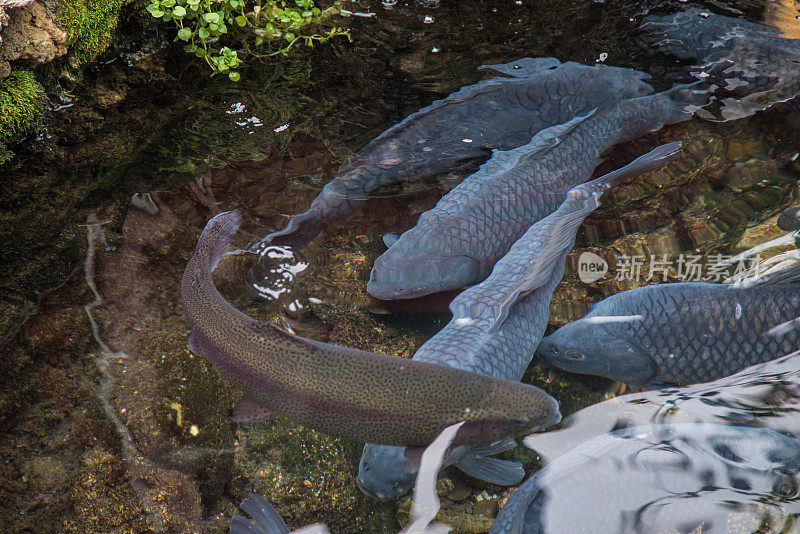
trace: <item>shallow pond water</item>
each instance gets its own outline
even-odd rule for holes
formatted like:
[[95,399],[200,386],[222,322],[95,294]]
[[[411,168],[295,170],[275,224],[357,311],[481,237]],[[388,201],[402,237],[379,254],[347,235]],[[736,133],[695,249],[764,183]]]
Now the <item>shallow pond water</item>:
[[[396,532],[408,519],[409,500],[380,504],[361,493],[354,482],[362,444],[329,437],[284,421],[236,424],[228,419],[239,394],[214,368],[187,350],[188,329],[179,297],[181,275],[207,220],[220,211],[238,208],[245,218],[235,245],[245,248],[304,210],[348,157],[403,117],[466,85],[492,76],[476,67],[538,56],[632,68],[649,72],[658,91],[686,75],[689,64],[643,46],[639,28],[647,7],[662,15],[681,8],[682,1],[649,6],[627,2],[460,1],[362,2],[348,2],[348,10],[371,15],[351,18],[353,43],[335,42],[308,55],[269,66],[252,66],[238,84],[204,78],[194,65],[161,49],[129,62],[122,44],[91,70],[61,110],[53,111],[40,135],[15,147],[17,157],[1,169],[0,234],[6,243],[0,261],[2,302],[0,420],[6,439],[2,441],[0,530],[11,532],[223,532],[247,491],[260,492],[293,528],[324,521],[332,532]],[[654,282],[643,276],[623,275],[625,257],[700,257],[704,266],[718,253],[728,257],[785,234],[776,225],[777,214],[799,198],[800,107],[790,101],[738,120],[720,121],[695,117],[615,147],[594,174],[609,171],[662,143],[682,139],[684,152],[664,168],[620,185],[584,223],[551,304],[550,328],[581,318],[594,303],[621,290]],[[226,256],[214,275],[221,293],[249,315],[317,340],[406,358],[448,322],[450,293],[412,301],[384,302],[371,298],[365,288],[374,260],[385,251],[382,235],[403,232],[481,162],[473,162],[447,174],[378,189],[351,218],[329,226],[303,250],[273,254],[275,278],[264,282],[273,298],[247,291],[248,256]],[[451,467],[439,484],[443,507],[440,518],[457,532],[486,532],[511,491],[466,476]],[[524,378],[558,398],[564,415],[603,400],[612,386],[606,379],[578,376],[533,363]],[[693,4],[724,15],[777,25],[790,37],[800,28],[794,5],[713,2]],[[590,251],[608,264],[607,276],[586,284],[579,279],[580,255]],[[528,474],[542,465],[534,452],[520,447],[504,456],[522,461]],[[674,265],[663,280],[682,281],[683,272]],[[793,248],[785,244],[764,253],[764,257]]]

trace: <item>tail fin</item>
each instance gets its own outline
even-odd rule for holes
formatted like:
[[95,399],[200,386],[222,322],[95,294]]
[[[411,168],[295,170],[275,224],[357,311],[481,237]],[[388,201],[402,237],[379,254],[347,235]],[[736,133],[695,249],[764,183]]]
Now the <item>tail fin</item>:
[[207,259],[210,271],[214,270],[226,248],[229,246],[233,236],[238,229],[242,221],[242,217],[236,209],[232,211],[224,212],[217,215],[208,222],[199,239],[196,249],[196,255],[204,255]]
[[539,249],[532,252],[533,256],[529,269],[515,286],[510,288],[504,300],[499,304],[495,321],[489,328],[488,332],[496,332],[508,316],[512,306],[536,288],[540,287],[549,279],[557,261],[563,261],[564,256],[573,246],[577,230],[587,215],[598,206],[598,198],[604,191],[620,180],[654,169],[673,159],[680,152],[681,142],[672,142],[658,147],[636,159],[627,165],[589,182],[576,186],[567,193],[566,199],[558,209],[546,218],[534,224],[548,229],[549,233]]
[[244,499],[240,504],[240,508],[252,517],[255,524],[241,515],[235,514],[233,515],[230,526],[230,534],[287,534],[290,532],[286,525],[272,505],[261,496],[250,491],[249,497]]
[[674,159],[680,151],[682,144],[679,140],[659,146],[651,151],[635,159],[627,165],[623,167],[610,172],[586,184],[588,186],[597,184],[598,188],[604,190],[614,185],[624,179],[638,175],[657,168]]

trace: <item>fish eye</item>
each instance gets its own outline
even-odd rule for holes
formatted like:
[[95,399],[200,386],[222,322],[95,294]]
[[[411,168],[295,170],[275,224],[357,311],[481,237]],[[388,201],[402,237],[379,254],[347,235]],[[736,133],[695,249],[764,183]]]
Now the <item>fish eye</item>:
[[581,353],[575,351],[571,351],[566,354],[566,358],[567,358],[571,360],[580,361],[586,358],[585,357],[585,356]]
[[512,419],[512,424],[517,427],[522,427],[526,425],[527,425],[528,420],[522,418],[518,418],[513,420]]
[[557,346],[553,346],[551,349],[551,352],[554,354],[558,354],[559,352],[559,350]]
[[788,497],[792,496],[796,493],[797,489],[795,485],[790,481],[784,481],[777,486],[777,491],[781,496]]

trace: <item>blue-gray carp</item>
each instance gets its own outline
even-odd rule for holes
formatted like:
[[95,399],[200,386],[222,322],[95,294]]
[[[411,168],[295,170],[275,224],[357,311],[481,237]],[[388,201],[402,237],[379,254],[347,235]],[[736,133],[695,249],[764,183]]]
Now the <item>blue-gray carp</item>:
[[716,14],[700,8],[688,7],[681,11],[664,16],[650,15],[644,18],[642,26],[647,44],[682,59],[696,60],[700,64],[692,67],[692,75],[713,85],[712,101],[715,105],[709,106],[705,117],[713,119],[730,120],[746,117],[775,104],[791,100],[800,94],[800,40],[781,37],[777,28]]
[[663,384],[683,385],[709,381],[733,374],[749,366],[786,355],[800,348],[800,266],[769,275],[757,284],[672,283],[651,285],[621,292],[598,302],[585,317],[564,326],[540,342],[537,355],[548,364],[571,372],[603,376],[629,384],[649,386]]
[[395,182],[443,173],[466,161],[486,158],[492,149],[510,149],[528,143],[534,134],[542,129],[565,122],[600,105],[626,97],[642,96],[651,93],[653,88],[644,81],[650,76],[636,70],[600,65],[588,66],[572,62],[562,63],[554,58],[524,58],[504,64],[483,66],[508,76],[488,79],[466,87],[416,112],[387,130],[356,153],[325,186],[306,211],[292,217],[284,229],[269,235],[260,243],[300,247],[312,239],[327,225],[348,215],[362,203],[370,191]]
[[631,140],[666,125],[688,119],[696,106],[687,102],[705,102],[705,94],[686,86],[647,96],[620,100],[594,109],[567,122],[541,131],[526,145],[507,151],[495,151],[491,159],[442,198],[434,208],[422,214],[415,227],[403,233],[375,263],[366,289],[372,296],[382,299],[412,298],[444,290],[468,287],[486,278],[496,263],[533,224],[553,212],[562,202],[567,191],[590,178],[604,152],[618,143]]
[[539,388],[458,369],[332,345],[292,335],[270,324],[258,321],[237,310],[220,295],[210,276],[240,224],[242,216],[234,211],[218,215],[209,221],[185,270],[181,287],[181,295],[186,319],[191,329],[189,349],[214,364],[221,374],[246,394],[237,407],[236,419],[242,421],[262,420],[279,414],[297,423],[336,436],[395,445],[427,446],[445,427],[465,420],[454,440],[454,444],[484,444],[554,424],[560,420],[558,403]]
[[[492,273],[485,281],[465,291],[453,300],[450,307],[453,316],[449,323],[418,350],[412,359],[466,370],[508,380],[520,380],[543,334],[548,321],[552,292],[562,278],[565,257],[572,248],[577,230],[585,217],[597,207],[601,193],[619,180],[636,175],[664,164],[676,155],[681,143],[671,143],[657,148],[620,169],[572,189],[555,212],[532,226],[497,264]],[[416,475],[416,460],[420,451],[369,444],[365,447],[359,467],[358,484],[365,493],[382,500],[395,498],[410,489]],[[487,446],[472,448],[463,446],[452,448],[445,460],[445,465],[454,464],[472,476],[498,484],[510,485],[519,483],[525,473],[520,464],[488,457],[516,446],[514,440],[502,440]]]

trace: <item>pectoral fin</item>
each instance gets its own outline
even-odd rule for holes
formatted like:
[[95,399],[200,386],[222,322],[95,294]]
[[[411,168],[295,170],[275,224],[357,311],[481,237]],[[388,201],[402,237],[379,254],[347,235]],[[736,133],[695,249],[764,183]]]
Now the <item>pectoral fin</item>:
[[521,463],[517,462],[488,457],[488,456],[501,453],[515,448],[517,444],[515,440],[509,438],[486,445],[473,448],[455,464],[460,469],[471,476],[492,483],[500,485],[515,485],[522,481],[525,473]]
[[455,466],[471,476],[495,484],[507,486],[516,485],[520,483],[524,477],[525,472],[520,462],[498,459],[480,455],[470,452],[463,457]]
[[244,397],[237,403],[232,416],[232,420],[239,423],[246,422],[254,422],[265,421],[273,418],[276,415],[270,410],[257,401],[249,397]]
[[387,233],[382,236],[382,239],[386,247],[389,248],[395,243],[396,243],[400,236],[399,234],[391,233]]

